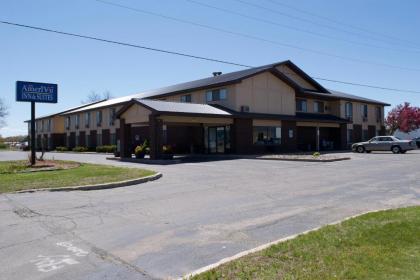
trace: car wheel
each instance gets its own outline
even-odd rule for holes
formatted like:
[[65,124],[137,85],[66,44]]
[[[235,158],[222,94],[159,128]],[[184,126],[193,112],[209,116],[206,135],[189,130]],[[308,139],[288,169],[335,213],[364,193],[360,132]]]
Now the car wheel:
[[393,146],[391,149],[391,151],[395,154],[397,154],[401,152],[401,148],[398,146]]
[[358,146],[356,150],[357,150],[358,153],[364,153],[365,149],[363,146]]

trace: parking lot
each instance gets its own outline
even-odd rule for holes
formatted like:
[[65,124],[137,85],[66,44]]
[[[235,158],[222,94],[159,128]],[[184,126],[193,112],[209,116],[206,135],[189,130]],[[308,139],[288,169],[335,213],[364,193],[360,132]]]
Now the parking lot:
[[[240,159],[166,165],[144,165],[106,160],[104,155],[93,154],[49,153],[46,157],[59,159],[147,168],[162,172],[164,176],[157,181],[135,186],[107,190],[80,192],[44,192],[0,195],[0,279],[158,279],[175,278],[224,258],[271,241],[339,220],[352,215],[371,210],[420,204],[420,150],[401,154],[384,153],[350,154],[351,160],[328,163],[295,162]],[[27,159],[26,152],[0,152],[0,160]]]

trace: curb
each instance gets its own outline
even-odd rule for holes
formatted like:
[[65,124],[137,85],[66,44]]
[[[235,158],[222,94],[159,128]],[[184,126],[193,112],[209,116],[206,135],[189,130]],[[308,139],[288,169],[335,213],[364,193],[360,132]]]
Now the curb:
[[307,234],[318,230],[326,226],[336,225],[348,220],[367,214],[372,213],[389,210],[398,209],[394,207],[389,208],[384,208],[376,210],[372,210],[353,215],[337,221],[316,227],[312,229],[304,231],[300,233],[294,234],[259,246],[245,251],[240,252],[230,257],[224,258],[217,262],[198,269],[194,271],[176,279],[179,280],[186,280],[191,278],[197,275],[208,271],[218,267],[224,264],[235,260],[247,255],[261,251],[271,246],[294,239],[299,236]]
[[156,174],[140,178],[122,181],[116,182],[107,183],[91,185],[76,186],[70,187],[48,188],[32,189],[16,191],[11,193],[30,193],[44,191],[56,192],[61,191],[83,191],[98,190],[116,188],[145,183],[147,182],[156,180],[162,177],[162,173],[156,173]]
[[262,160],[271,160],[284,161],[288,161],[307,162],[333,162],[340,161],[349,160],[352,158],[350,157],[342,157],[344,158],[328,159],[301,159],[283,158],[257,158],[255,159]]

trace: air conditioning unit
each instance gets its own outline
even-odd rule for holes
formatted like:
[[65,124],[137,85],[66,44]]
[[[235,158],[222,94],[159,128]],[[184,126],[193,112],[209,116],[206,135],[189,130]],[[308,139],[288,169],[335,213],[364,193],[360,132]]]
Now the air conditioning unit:
[[242,106],[241,107],[241,112],[249,112],[250,110],[249,106],[244,106],[246,105]]

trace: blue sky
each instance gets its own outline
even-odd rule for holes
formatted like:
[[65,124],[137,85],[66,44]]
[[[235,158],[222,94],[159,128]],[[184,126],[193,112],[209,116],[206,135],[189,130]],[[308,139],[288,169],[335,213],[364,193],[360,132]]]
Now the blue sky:
[[[277,23],[276,25],[250,19],[195,4],[186,0],[164,0],[146,1],[124,0],[106,0],[120,4],[260,38],[276,42],[262,41],[212,30],[104,4],[94,0],[1,0],[0,5],[0,20],[8,21],[111,39],[158,48],[227,60],[254,66],[290,59],[312,76],[405,89],[420,90],[420,38],[418,34],[420,1],[412,0],[399,1],[369,0],[338,1],[330,0],[217,0],[211,1],[193,0]],[[230,72],[243,68],[175,56],[19,28],[0,24],[0,96],[10,108],[6,127],[0,129],[0,134],[4,136],[26,133],[26,125],[22,122],[30,117],[30,103],[15,103],[15,80],[22,80],[57,83],[59,87],[59,104],[37,104],[37,116],[54,112],[78,105],[91,91],[101,92],[108,91],[115,97],[136,93],[145,90],[206,77],[215,71]],[[326,87],[388,102],[394,105],[405,101],[420,106],[420,94],[393,92],[319,81]],[[380,64],[389,64],[401,67],[397,68],[345,60],[286,47],[281,44],[288,44],[332,54]],[[323,17],[317,17],[285,7],[284,3]],[[355,26],[375,32],[374,34],[352,28],[347,25]],[[307,31],[303,32],[283,27],[285,25]],[[263,9],[248,5],[243,2],[266,7]],[[348,24],[343,26],[330,20]]]

